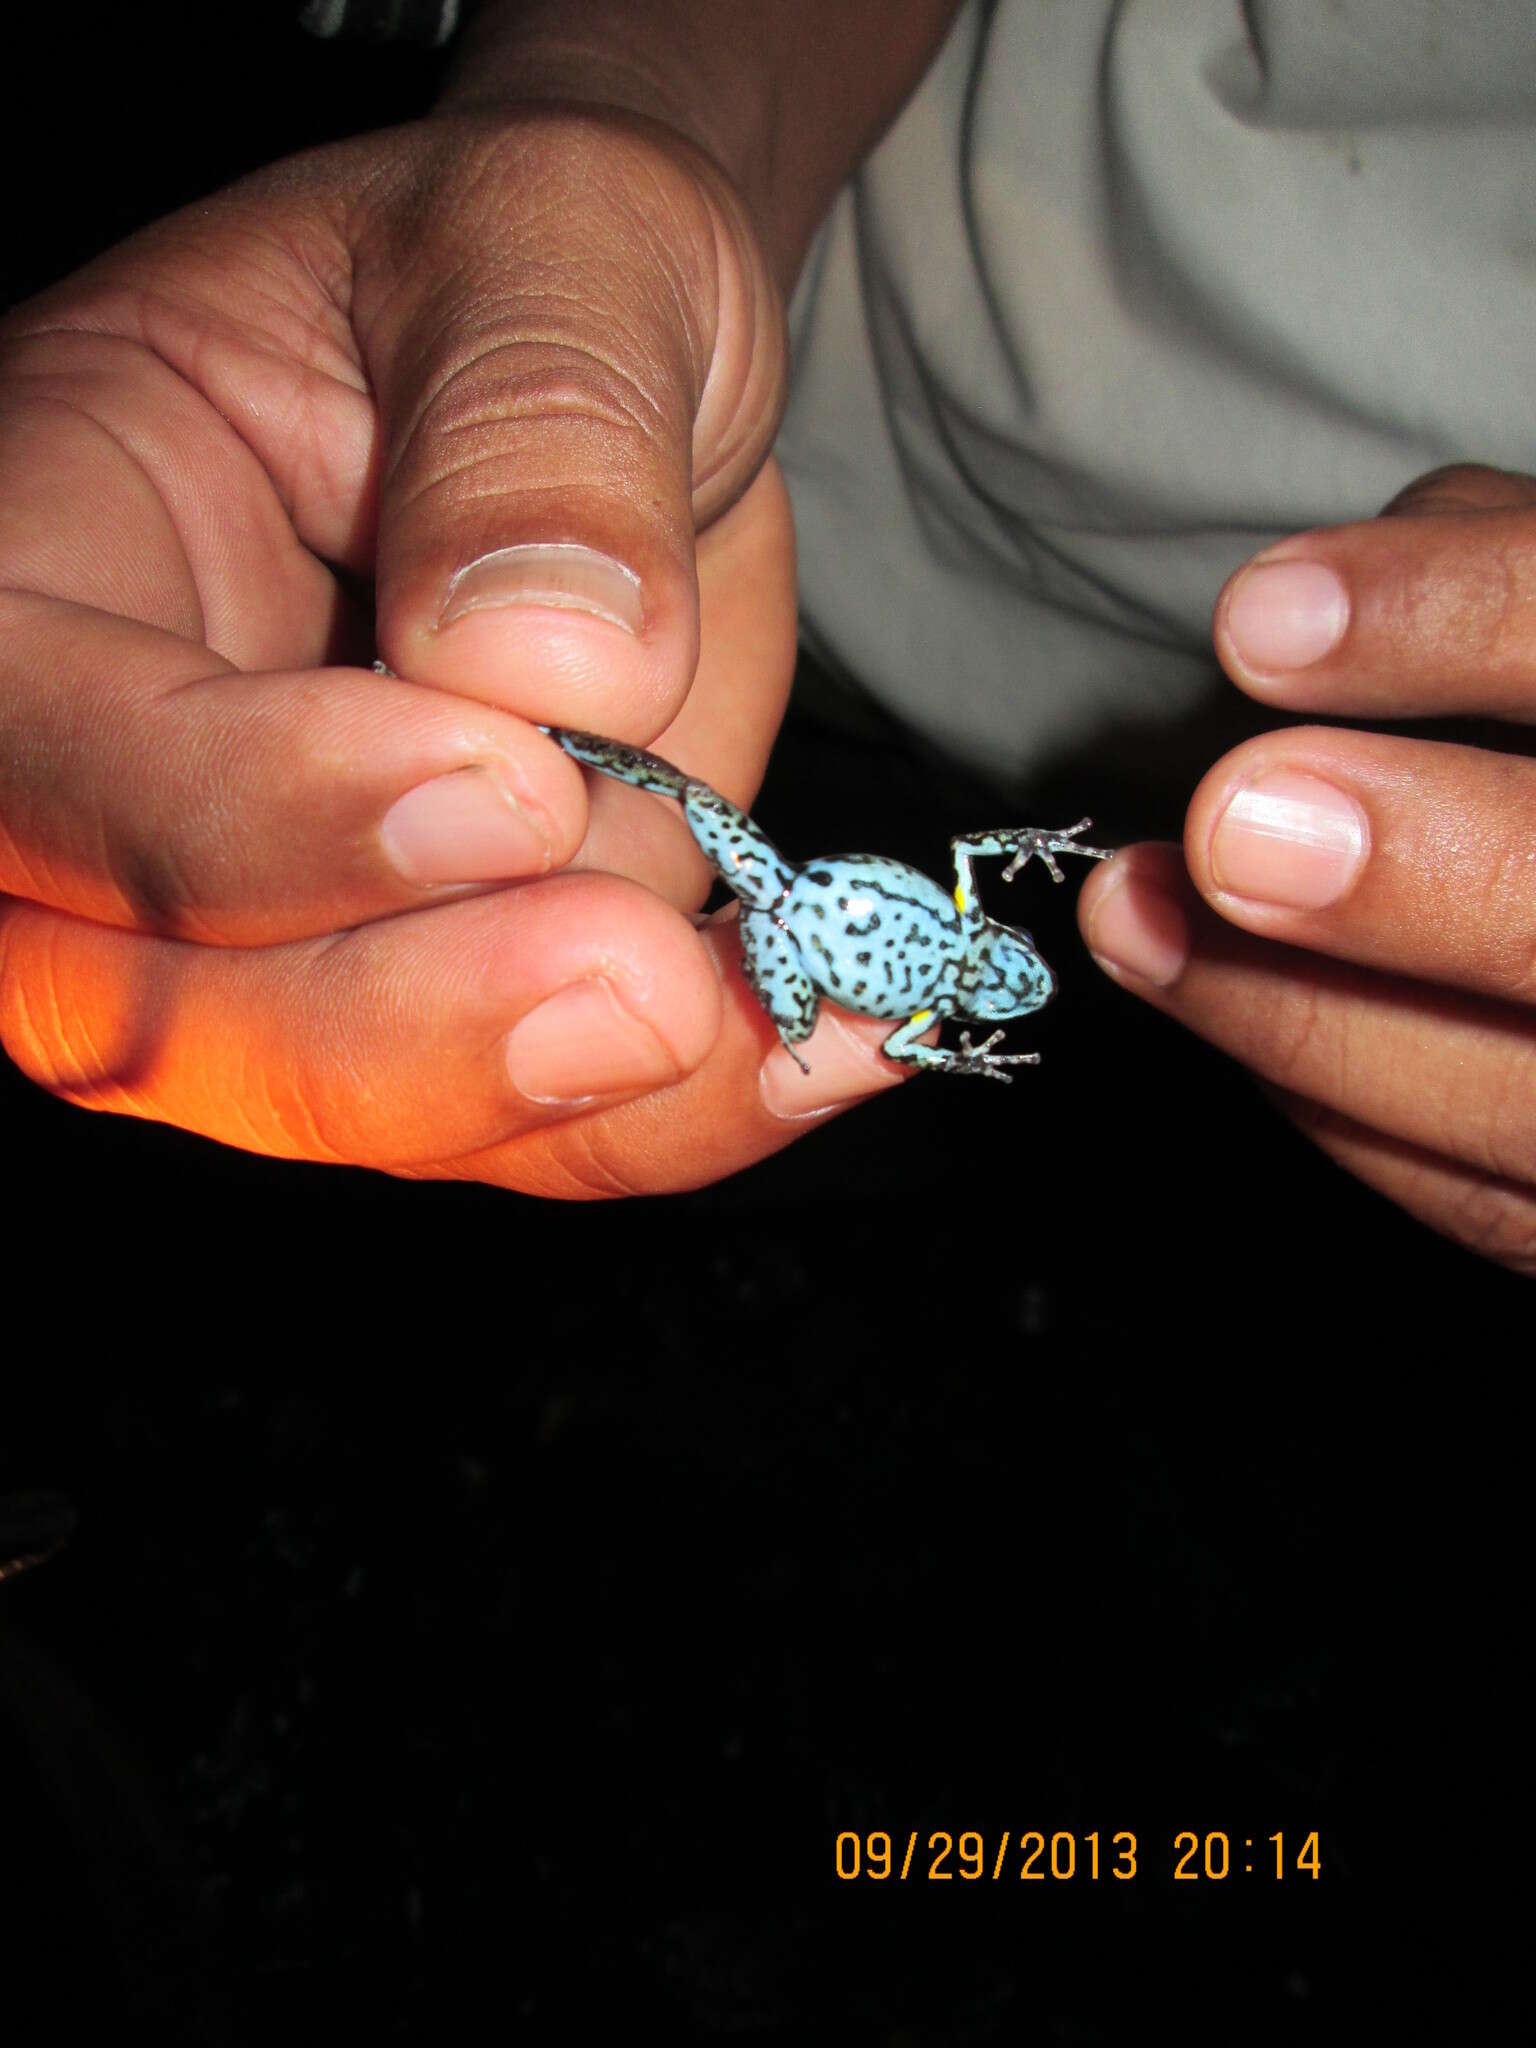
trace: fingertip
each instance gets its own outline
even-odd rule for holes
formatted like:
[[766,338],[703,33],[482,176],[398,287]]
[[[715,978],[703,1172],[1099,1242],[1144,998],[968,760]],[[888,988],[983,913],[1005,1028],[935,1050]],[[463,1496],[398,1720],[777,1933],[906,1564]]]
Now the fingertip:
[[1112,860],[1094,863],[1082,883],[1076,900],[1079,929],[1085,932],[1098,907],[1124,882],[1133,876],[1164,888],[1176,890],[1190,886],[1181,846],[1173,842],[1145,841],[1118,848]]
[[1194,791],[1185,819],[1184,853],[1190,877],[1209,905],[1226,917],[1330,908],[1346,894],[1370,857],[1374,834],[1370,807],[1361,794],[1361,776],[1373,758],[1356,744],[1360,737],[1325,727],[1300,725],[1245,741],[1211,768]]
[[460,966],[475,982],[474,1005],[504,1033],[507,1074],[519,1099],[552,1109],[608,1096],[645,1094],[683,1081],[706,1061],[720,1035],[723,1005],[720,979],[710,953],[686,918],[637,885],[610,876],[567,874],[519,888],[513,918],[501,916],[494,905],[459,926]]
[[[1298,553],[1269,550],[1243,566],[1222,589],[1213,613],[1212,634],[1217,656],[1235,683],[1263,701],[1285,701],[1295,676],[1323,664],[1342,644],[1351,622],[1351,595],[1343,574],[1314,552]],[[1306,546],[1309,536],[1285,545],[1288,550]]]
[[642,1013],[607,976],[594,975],[562,987],[524,1014],[506,1037],[504,1053],[509,1079],[520,1100],[550,1108],[571,1107],[613,1094],[637,1094],[678,1081],[696,1062],[679,1055],[674,1034],[659,1028],[656,1018]]
[[1095,863],[1083,880],[1077,896],[1076,909],[1080,931],[1085,932],[1094,907],[1118,878],[1119,865],[1134,849],[1124,848],[1118,850],[1112,862]]
[[412,679],[503,707],[533,721],[565,724],[625,739],[648,740],[670,723],[687,694],[699,656],[698,596],[692,563],[656,563],[642,576],[617,555],[570,541],[520,542],[479,552],[457,567],[439,567],[379,585],[378,642],[389,664]]
[[380,818],[379,841],[391,866],[415,886],[534,878],[564,866],[578,854],[590,830],[586,779],[577,764],[537,726],[473,704],[454,704],[450,698],[376,661],[372,671],[339,672],[326,701],[340,714],[350,697],[354,709],[343,730],[365,725],[363,736],[349,745],[354,767],[383,751],[392,725],[411,738],[417,773],[407,777]]
[[1504,510],[1524,510],[1536,505],[1536,478],[1487,465],[1460,462],[1448,464],[1414,479],[1382,508],[1382,517],[1416,517]]
[[1096,961],[1112,978],[1139,991],[1171,989],[1182,976],[1192,948],[1190,909],[1192,888],[1180,847],[1159,842],[1122,849],[1113,861],[1086,882],[1079,896],[1078,915],[1083,940]]
[[1210,845],[1218,824],[1236,793],[1249,781],[1262,773],[1267,761],[1269,743],[1277,737],[1295,742],[1299,735],[1304,740],[1321,728],[1287,728],[1280,736],[1268,734],[1242,743],[1212,765],[1196,786],[1186,809],[1182,839],[1182,853],[1186,871],[1194,886],[1207,898],[1215,892]]

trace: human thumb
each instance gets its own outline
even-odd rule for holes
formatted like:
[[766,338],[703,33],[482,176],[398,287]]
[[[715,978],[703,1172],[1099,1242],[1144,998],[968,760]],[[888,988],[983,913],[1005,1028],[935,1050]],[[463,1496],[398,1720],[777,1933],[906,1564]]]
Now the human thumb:
[[743,492],[772,446],[786,381],[782,307],[743,210],[724,177],[690,146],[652,124],[605,112],[540,110],[433,121],[399,179],[366,206],[356,249],[354,320],[381,415],[376,601],[379,650],[400,675],[495,702],[531,718],[643,741],[665,728],[687,695],[699,648],[694,532]]

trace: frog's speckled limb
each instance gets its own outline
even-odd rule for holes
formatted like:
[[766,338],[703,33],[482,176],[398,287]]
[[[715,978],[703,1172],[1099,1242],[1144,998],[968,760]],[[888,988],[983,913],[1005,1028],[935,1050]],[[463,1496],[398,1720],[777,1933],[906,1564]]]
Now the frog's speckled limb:
[[956,839],[950,842],[959,886],[967,895],[972,891],[971,860],[980,856],[1013,855],[1002,874],[1002,880],[1010,883],[1031,858],[1040,857],[1058,885],[1066,878],[1053,855],[1057,853],[1071,853],[1099,859],[1113,858],[1113,851],[1081,845],[1075,836],[1091,826],[1091,818],[1085,817],[1073,826],[1056,831],[1041,829],[1005,829]]
[[584,733],[540,726],[577,761],[633,786],[678,799],[696,842],[719,874],[744,904],[768,910],[779,903],[795,872],[750,818],[708,785],[689,777],[667,761],[638,748]]
[[931,1071],[976,1074],[1008,1082],[1007,1066],[1038,1063],[1039,1054],[997,1054],[1000,1030],[975,1047],[966,1031],[957,1050],[921,1044],[921,1035],[937,1020],[953,1016],[989,1021],[1027,1014],[1048,1001],[1056,985],[1027,934],[985,917],[976,906],[972,861],[983,856],[1012,856],[1003,877],[1009,881],[1030,858],[1041,858],[1059,883],[1058,853],[1108,860],[1111,852],[1078,843],[1090,819],[1059,831],[1020,828],[953,840],[956,881],[952,893],[905,864],[877,856],[843,856],[797,867],[785,859],[750,817],[702,782],[646,751],[588,734],[541,726],[572,758],[617,780],[679,801],[694,838],[726,885],[740,898],[744,973],[793,1057],[808,1072],[795,1048],[813,1033],[822,996],[858,1014],[900,1021],[882,1047],[890,1059]]
[[802,963],[798,944],[768,910],[744,908],[738,923],[743,945],[743,969],[751,986],[778,1029],[780,1038],[804,1073],[811,1070],[793,1048],[812,1034],[819,1014],[819,997],[814,983]]

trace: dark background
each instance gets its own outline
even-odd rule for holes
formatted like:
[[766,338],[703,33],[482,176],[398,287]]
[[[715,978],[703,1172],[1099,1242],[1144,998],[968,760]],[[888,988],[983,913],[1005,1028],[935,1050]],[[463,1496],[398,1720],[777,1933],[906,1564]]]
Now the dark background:
[[[1271,1113],[1248,1078],[1110,986],[1081,951],[1068,892],[1032,876],[1026,913],[1064,993],[1028,1036],[1046,1058],[1010,1090],[923,1080],[848,1116],[735,1182],[691,1197],[586,1208],[247,1157],[173,1131],[68,1109],[0,1070],[9,1191],[7,1328],[0,1357],[0,1488],[62,1489],[80,1526],[58,1557],[0,1588],[0,1985],[12,2010],[40,1991],[58,2028],[152,2014],[165,2039],[452,2038],[474,2023],[531,2041],[654,2024],[676,2039],[1121,2042],[1164,2031],[1234,2045],[1369,2037],[1403,1998],[1424,2040],[1442,1997],[1462,2023],[1504,1988],[1496,1851],[1517,1808],[1526,1459],[1516,1411],[1531,1359],[1528,1291],[1412,1224],[1332,1168]],[[195,27],[77,15],[45,25],[14,79],[31,110],[5,127],[4,299],[23,295],[156,214],[305,143],[410,116],[431,101],[432,59],[312,44],[277,10]],[[1113,753],[1008,798],[908,749],[824,680],[808,678],[757,811],[792,856],[865,846],[942,872],[948,835],[999,815],[1094,816],[1111,842],[1177,827]],[[837,1881],[836,1836],[981,1831],[989,1869],[1003,1829],[1139,1835],[1135,1880],[920,1882]],[[1226,1882],[1172,1880],[1178,1830],[1233,1838]],[[1318,1829],[1322,1877],[1267,1875],[1276,1829],[1294,1852]]]

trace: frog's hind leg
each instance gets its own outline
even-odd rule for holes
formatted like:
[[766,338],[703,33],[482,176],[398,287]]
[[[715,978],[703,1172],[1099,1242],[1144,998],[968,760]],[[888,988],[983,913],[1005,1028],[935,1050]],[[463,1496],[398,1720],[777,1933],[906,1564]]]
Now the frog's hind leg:
[[571,758],[609,777],[645,791],[677,800],[696,843],[729,888],[746,904],[755,908],[777,907],[790,886],[795,872],[751,818],[713,788],[646,750],[579,731],[540,724],[537,729],[547,733]]
[[573,759],[614,779],[646,791],[684,801],[691,781],[679,768],[645,750],[576,730],[540,725],[536,728],[546,733]]
[[813,1033],[819,1013],[819,995],[801,961],[798,944],[769,913],[744,907],[739,920],[743,949],[743,968],[750,985],[778,1030],[781,1040],[804,1073],[811,1070],[794,1048]]
[[752,910],[774,910],[781,904],[794,878],[795,870],[786,862],[760,827],[733,803],[702,782],[689,781],[683,799],[684,816],[696,842],[728,887]]

